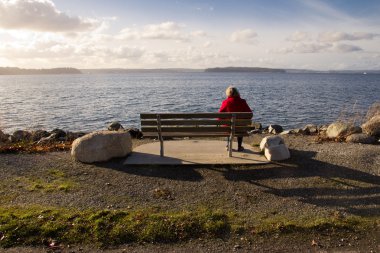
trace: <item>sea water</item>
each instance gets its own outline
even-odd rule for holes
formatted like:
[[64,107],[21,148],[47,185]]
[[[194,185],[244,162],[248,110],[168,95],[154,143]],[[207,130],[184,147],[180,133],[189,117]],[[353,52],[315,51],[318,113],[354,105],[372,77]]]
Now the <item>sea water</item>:
[[380,75],[372,74],[314,74],[284,73],[218,73],[196,72],[147,72],[143,73],[111,74],[46,75],[0,76],[0,129],[9,133],[19,129],[43,129],[50,130],[56,128],[73,131],[90,131],[104,129],[111,121],[119,121],[126,127],[139,127],[139,114],[143,112],[217,112],[223,99],[225,99],[225,89],[230,85],[236,86],[253,111],[255,121],[264,125],[279,124],[286,128],[297,128],[309,123],[318,124],[327,124],[343,116],[348,117],[353,114],[365,112],[371,104],[380,100]]

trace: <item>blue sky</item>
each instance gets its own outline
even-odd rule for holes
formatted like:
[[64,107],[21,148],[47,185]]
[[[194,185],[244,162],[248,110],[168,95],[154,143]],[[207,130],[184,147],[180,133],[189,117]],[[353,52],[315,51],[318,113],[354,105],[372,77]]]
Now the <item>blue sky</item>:
[[162,1],[146,0],[110,0],[106,1],[82,0],[0,0],[0,66],[39,67],[54,67],[71,66],[81,68],[111,67],[132,68],[202,68],[218,66],[254,66],[287,68],[330,69],[380,69],[380,14],[380,1],[332,0],[328,1],[316,0],[223,0],[215,1],[166,0]]

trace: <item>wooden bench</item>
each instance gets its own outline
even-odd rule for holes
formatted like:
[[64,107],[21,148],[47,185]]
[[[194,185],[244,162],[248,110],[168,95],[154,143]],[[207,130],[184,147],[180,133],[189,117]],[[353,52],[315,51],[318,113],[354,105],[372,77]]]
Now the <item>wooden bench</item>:
[[248,136],[248,131],[254,128],[251,124],[252,113],[140,113],[141,125],[141,129],[144,137],[156,137],[160,142],[160,156],[164,156],[164,137],[229,137],[228,156],[232,157],[232,142],[234,137]]

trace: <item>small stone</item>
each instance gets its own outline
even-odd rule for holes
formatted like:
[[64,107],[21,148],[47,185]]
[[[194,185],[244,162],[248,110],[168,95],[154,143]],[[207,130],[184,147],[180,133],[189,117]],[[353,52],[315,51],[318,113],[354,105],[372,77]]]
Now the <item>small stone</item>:
[[278,125],[270,125],[268,129],[269,133],[274,134],[278,134],[282,132],[283,130],[282,126]]
[[107,182],[107,183],[104,185],[109,186],[112,184]]
[[35,141],[39,141],[41,139],[49,136],[50,135],[47,131],[43,130],[35,130],[37,131],[32,131],[31,136],[31,140],[35,142]]
[[236,244],[235,246],[234,244],[234,250],[241,249],[241,245]]
[[116,131],[123,130],[124,128],[119,122],[115,121],[113,122],[108,126],[108,130],[111,131]]
[[137,139],[141,139],[143,137],[143,133],[137,128],[130,128],[126,130],[126,131],[130,133],[131,137]]
[[18,130],[14,132],[11,137],[10,136],[12,142],[26,141],[30,141],[31,140],[31,136],[32,136],[30,132],[22,130]]

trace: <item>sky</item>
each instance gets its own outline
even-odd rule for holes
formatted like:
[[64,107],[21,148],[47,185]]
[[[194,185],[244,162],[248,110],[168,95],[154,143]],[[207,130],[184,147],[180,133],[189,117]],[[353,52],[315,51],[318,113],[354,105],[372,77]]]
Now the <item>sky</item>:
[[235,66],[327,70],[380,70],[380,1],[376,0],[199,0],[22,0],[0,0],[0,67],[41,68],[66,67],[85,68],[200,68]]

